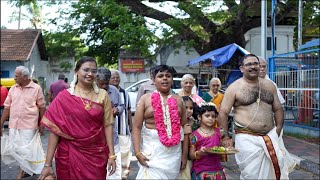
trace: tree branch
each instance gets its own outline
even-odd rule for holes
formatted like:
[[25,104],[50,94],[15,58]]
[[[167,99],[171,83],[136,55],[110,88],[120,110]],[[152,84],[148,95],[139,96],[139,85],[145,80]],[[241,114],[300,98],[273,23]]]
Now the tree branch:
[[285,8],[280,8],[280,11],[276,17],[276,24],[277,24],[283,20],[293,9],[294,11],[294,7],[292,7],[292,5],[288,2],[285,4],[284,4],[280,2],[278,2],[279,6],[283,7]]
[[197,21],[197,23],[199,23],[207,33],[215,33],[217,26],[209,19],[204,15],[200,8],[190,2],[179,2],[178,7],[183,10],[187,13],[193,18],[190,19],[196,19]]
[[224,1],[226,6],[227,6],[229,10],[231,10],[238,5],[237,4],[235,1],[236,0],[226,0]]
[[[140,16],[144,16],[158,20],[163,23],[167,24],[168,25],[176,31],[183,37],[187,39],[199,39],[199,36],[196,35],[190,28],[190,27],[183,24],[182,21],[174,21],[175,25],[175,26],[172,24],[173,22],[169,20],[173,20],[177,18],[170,15],[160,11],[147,6],[142,3],[138,0],[119,0],[117,1],[124,5],[129,7],[134,13],[140,15]],[[182,28],[175,28],[173,27],[177,27],[177,26]]]

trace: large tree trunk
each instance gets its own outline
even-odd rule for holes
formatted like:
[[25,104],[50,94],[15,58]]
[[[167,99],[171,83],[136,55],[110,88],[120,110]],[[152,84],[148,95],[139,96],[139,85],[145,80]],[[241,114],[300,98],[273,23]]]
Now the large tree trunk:
[[[197,51],[201,55],[213,50],[227,45],[233,43],[235,43],[245,48],[246,43],[244,35],[247,31],[253,28],[261,26],[260,14],[259,16],[261,0],[250,0],[240,1],[240,4],[229,0],[224,2],[228,9],[229,13],[234,15],[231,19],[224,23],[218,25],[213,22],[202,12],[200,8],[190,1],[178,1],[178,8],[184,11],[191,16],[190,19],[195,19],[209,35],[209,39],[204,39],[200,37],[187,25],[178,21],[173,21],[180,26],[171,26],[170,21],[171,20],[176,18],[164,12],[152,8],[145,5],[138,0],[119,0],[117,1],[127,6],[136,14],[156,19],[170,26],[182,37],[186,40],[190,40],[191,39],[197,43],[194,47]],[[292,10],[292,6],[278,2],[279,7],[284,6],[280,10],[277,16],[277,22],[282,21],[285,16]],[[163,2],[163,0],[153,0],[149,2]],[[256,15],[247,16],[251,13]],[[174,27],[180,27],[175,29]]]

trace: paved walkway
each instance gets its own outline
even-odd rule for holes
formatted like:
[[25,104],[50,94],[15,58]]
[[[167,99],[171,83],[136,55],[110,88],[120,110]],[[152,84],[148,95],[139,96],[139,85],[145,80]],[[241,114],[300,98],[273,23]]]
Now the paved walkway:
[[[290,153],[300,158],[300,164],[295,169],[289,176],[290,179],[319,179],[319,145],[310,143],[302,140],[287,136],[284,136],[283,138],[285,145]],[[234,156],[229,156],[228,162],[224,162],[223,165],[225,168],[227,179],[239,179],[240,175],[239,169],[235,161]],[[1,161],[1,179],[15,179],[18,168],[17,164],[6,165]],[[131,170],[128,179],[135,179],[137,173],[139,169],[137,164],[137,160],[133,156],[131,164]],[[46,132],[44,136],[41,137],[44,149],[46,150],[48,143],[47,141],[48,137],[48,132]],[[38,175],[30,177],[24,179],[37,179]]]
[[320,173],[319,168],[320,168],[319,163],[320,165],[319,158],[319,144],[315,144],[304,141],[293,137],[287,136],[283,136],[284,143],[288,151],[292,154],[300,158],[301,158],[301,160],[299,166],[304,169],[312,172],[318,175],[318,177]]
[[[299,139],[288,136],[283,136],[284,143],[287,149],[290,153],[298,158],[300,162],[295,169],[289,176],[290,179],[320,179],[319,176],[319,145],[310,143]],[[227,179],[239,179],[240,175],[240,172],[235,160],[234,155],[228,155],[228,162],[224,162],[222,163],[225,169]],[[131,170],[128,179],[135,179],[136,176],[139,169],[137,164],[137,160],[133,157],[131,165]]]

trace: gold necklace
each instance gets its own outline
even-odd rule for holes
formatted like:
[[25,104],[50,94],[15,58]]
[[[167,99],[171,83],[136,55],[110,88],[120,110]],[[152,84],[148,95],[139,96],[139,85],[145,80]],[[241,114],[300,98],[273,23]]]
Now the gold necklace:
[[82,91],[80,92],[86,95],[90,95],[88,94],[91,93],[92,89],[92,87],[89,92],[84,92]]
[[[91,94],[91,96],[88,103],[85,103],[81,96],[80,88],[78,88],[78,91],[80,98],[84,105],[86,110],[89,111],[91,108],[92,100],[91,102],[92,96]],[[85,95],[87,95],[92,91],[90,90],[88,94]]]
[[212,130],[211,128],[206,134],[200,127],[199,129],[204,135],[208,135]]

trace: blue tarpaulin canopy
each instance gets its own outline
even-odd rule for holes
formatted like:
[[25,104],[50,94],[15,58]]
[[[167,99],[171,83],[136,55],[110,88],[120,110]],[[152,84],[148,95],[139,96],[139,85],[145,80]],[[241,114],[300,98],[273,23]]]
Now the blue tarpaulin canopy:
[[188,61],[188,65],[186,66],[189,66],[211,59],[212,65],[214,67],[218,67],[228,62],[232,57],[237,50],[243,55],[250,54],[249,52],[240,46],[235,43],[228,45],[223,47],[209,52],[195,59]]
[[302,44],[299,48],[299,50],[310,48],[317,46],[320,46],[320,38],[316,39],[306,42],[303,46]]

